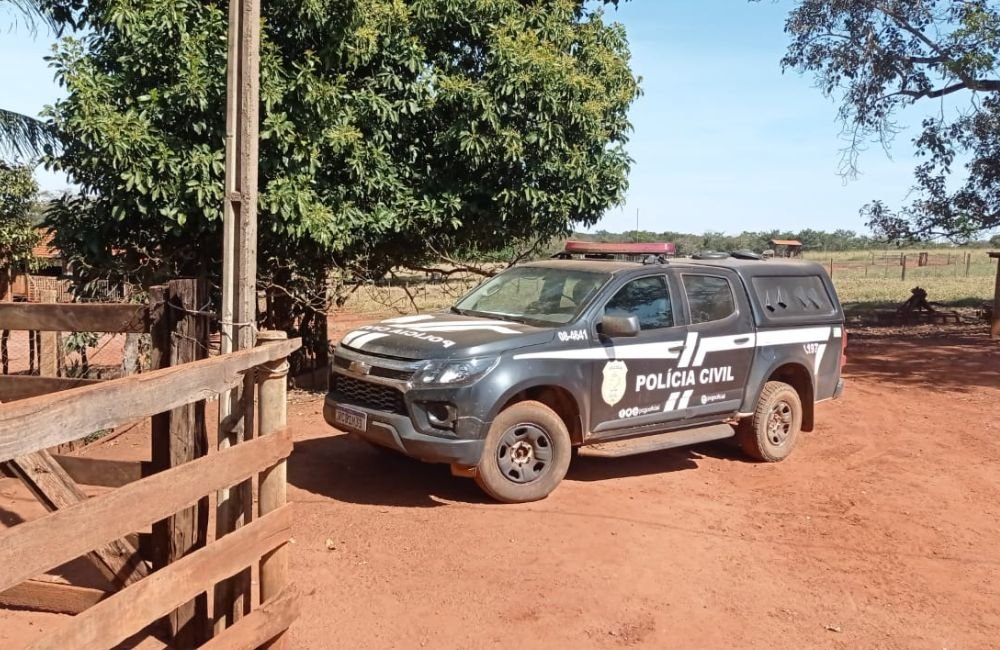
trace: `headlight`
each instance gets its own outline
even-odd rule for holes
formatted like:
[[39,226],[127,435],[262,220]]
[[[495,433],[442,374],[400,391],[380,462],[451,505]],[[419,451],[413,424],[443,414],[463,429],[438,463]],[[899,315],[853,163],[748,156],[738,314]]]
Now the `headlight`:
[[489,372],[497,365],[499,358],[477,358],[454,361],[430,361],[419,371],[413,380],[415,384],[422,385],[436,384],[441,385],[448,385],[474,382]]

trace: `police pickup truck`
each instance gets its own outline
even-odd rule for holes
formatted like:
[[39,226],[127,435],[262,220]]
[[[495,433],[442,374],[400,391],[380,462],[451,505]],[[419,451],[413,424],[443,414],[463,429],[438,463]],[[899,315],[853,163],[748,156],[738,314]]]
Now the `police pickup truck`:
[[813,429],[815,403],[840,397],[846,337],[843,310],[824,268],[811,262],[753,259],[752,254],[714,254],[667,260],[663,245],[588,245],[569,241],[565,252],[550,260],[520,264],[487,279],[447,311],[393,318],[349,332],[336,346],[324,412],[327,423],[376,445],[425,461],[450,464],[454,474],[474,477],[481,489],[502,502],[524,502],[545,498],[566,475],[574,448],[582,455],[615,457],[734,437],[748,456],[759,461],[780,462],[792,452],[800,432]]

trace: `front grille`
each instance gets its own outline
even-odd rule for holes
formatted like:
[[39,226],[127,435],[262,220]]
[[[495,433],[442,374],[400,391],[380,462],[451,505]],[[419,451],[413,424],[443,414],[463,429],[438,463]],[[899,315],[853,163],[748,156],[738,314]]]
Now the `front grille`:
[[332,391],[345,397],[347,402],[376,410],[398,414],[406,414],[405,404],[402,393],[391,387],[368,382],[334,372],[332,379]]
[[[387,367],[383,367],[370,364],[371,368],[367,375],[378,377],[401,381],[409,381],[415,373],[411,370],[399,370]],[[350,368],[352,361],[342,356],[334,356],[334,365],[346,370]]]

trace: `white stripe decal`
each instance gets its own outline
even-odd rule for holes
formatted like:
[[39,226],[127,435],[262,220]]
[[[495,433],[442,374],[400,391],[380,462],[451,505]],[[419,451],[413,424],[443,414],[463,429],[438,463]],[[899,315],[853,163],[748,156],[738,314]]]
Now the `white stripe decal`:
[[672,411],[675,409],[678,398],[680,394],[678,392],[674,392],[669,395],[664,407],[664,411]]
[[520,354],[514,356],[515,359],[563,359],[567,360],[638,359],[680,359],[677,368],[698,367],[703,364],[708,353],[779,345],[809,343],[824,343],[829,341],[833,327],[813,327],[764,331],[716,337],[705,337],[698,340],[698,333],[689,333],[685,341],[677,341],[611,346],[605,346],[557,351]]
[[704,362],[706,354],[713,352],[726,351],[751,348],[755,346],[756,334],[739,334],[739,335],[716,337],[702,339],[698,352],[694,359],[693,364],[696,367],[700,367]]
[[356,330],[349,333],[342,338],[341,342],[346,345],[352,343],[350,342],[368,333],[367,331],[363,330]]
[[767,346],[828,341],[832,332],[832,327],[814,327],[812,328],[804,328],[777,330],[765,330],[757,333],[757,345],[762,347]]
[[825,352],[827,348],[827,344],[823,343],[818,346],[815,356],[814,363],[814,375],[818,376],[822,360],[824,356]]
[[683,354],[678,364],[678,368],[686,368],[689,364],[697,346],[698,338],[698,332],[692,332],[687,334]]
[[399,324],[406,324],[435,319],[433,315],[410,315],[383,320],[382,323]]
[[689,389],[684,392],[682,397],[678,405],[678,410],[682,410],[688,408],[691,396],[693,395],[693,390]]
[[456,325],[439,324],[432,326],[411,326],[404,328],[413,331],[425,333],[443,333],[473,331],[492,331],[499,334],[518,334],[522,332],[502,325],[479,324],[471,325],[460,324]]
[[388,336],[388,334],[380,333],[368,333],[352,341],[351,346],[360,350],[365,345],[375,340],[383,338]]
[[515,355],[513,359],[551,359],[584,360],[620,359],[624,360],[637,359],[677,359],[680,354],[681,341],[674,341],[616,346],[601,347],[547,352],[529,353]]
[[842,334],[842,328],[836,326],[833,330],[833,338],[841,338]]

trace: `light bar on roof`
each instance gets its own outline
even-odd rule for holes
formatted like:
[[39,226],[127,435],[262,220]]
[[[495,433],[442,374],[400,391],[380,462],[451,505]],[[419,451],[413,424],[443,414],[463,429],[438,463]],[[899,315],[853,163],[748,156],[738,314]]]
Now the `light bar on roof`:
[[565,245],[565,252],[575,254],[611,254],[634,255],[673,255],[676,249],[675,244],[668,242],[622,243],[612,243],[581,241],[567,241]]

